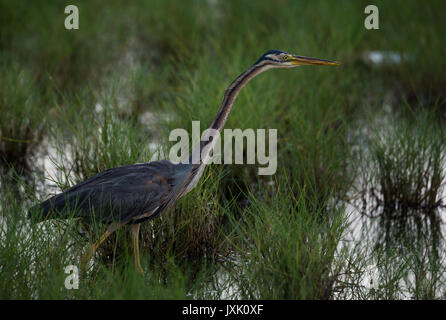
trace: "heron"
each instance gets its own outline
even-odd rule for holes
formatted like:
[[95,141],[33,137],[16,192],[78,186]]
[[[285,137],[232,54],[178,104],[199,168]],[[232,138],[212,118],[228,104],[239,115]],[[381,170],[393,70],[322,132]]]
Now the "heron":
[[[187,161],[175,163],[168,160],[164,160],[121,166],[105,170],[31,208],[27,216],[37,222],[52,219],[68,218],[71,211],[78,217],[85,219],[93,218],[106,227],[105,231],[81,258],[81,270],[100,246],[109,236],[119,228],[127,225],[131,228],[134,256],[134,264],[139,273],[144,274],[140,261],[139,236],[141,223],[157,216],[173,205],[177,200],[192,190],[197,184],[203,173],[206,163],[205,159],[210,157],[216,139],[202,137]],[[237,97],[242,88],[252,79],[267,70],[277,68],[293,68],[299,66],[335,66],[340,64],[336,61],[307,57],[292,54],[278,50],[268,50],[256,62],[234,80],[226,90],[219,111],[209,128],[221,132]],[[198,156],[198,161],[190,161]]]

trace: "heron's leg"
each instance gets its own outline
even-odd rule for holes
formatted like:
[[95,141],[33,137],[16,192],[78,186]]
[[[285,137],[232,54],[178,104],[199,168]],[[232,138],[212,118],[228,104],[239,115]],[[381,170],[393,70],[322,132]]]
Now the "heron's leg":
[[131,225],[132,236],[133,240],[134,254],[134,262],[138,272],[143,275],[144,273],[143,269],[140,263],[139,246],[139,239],[140,223]]
[[106,239],[117,229],[118,225],[114,224],[111,224],[107,229],[105,233],[101,235],[100,239],[92,245],[86,254],[82,256],[81,261],[81,271],[85,270],[85,267],[87,263],[88,263],[95,252]]

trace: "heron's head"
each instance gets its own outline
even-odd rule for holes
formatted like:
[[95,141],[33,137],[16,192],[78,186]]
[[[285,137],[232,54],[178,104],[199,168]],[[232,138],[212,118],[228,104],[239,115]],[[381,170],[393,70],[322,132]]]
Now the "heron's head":
[[263,64],[271,68],[289,68],[306,65],[317,65],[336,66],[340,64],[335,61],[307,57],[290,54],[279,50],[270,50],[260,57],[256,64]]

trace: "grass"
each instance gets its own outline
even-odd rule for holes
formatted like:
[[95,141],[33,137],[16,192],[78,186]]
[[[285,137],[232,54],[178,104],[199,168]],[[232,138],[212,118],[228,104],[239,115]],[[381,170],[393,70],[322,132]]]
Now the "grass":
[[[444,246],[441,225],[443,212],[445,89],[444,58],[442,1],[431,1],[428,6],[412,1],[377,1],[381,18],[379,31],[367,31],[363,26],[365,1],[313,2],[279,0],[273,7],[269,1],[146,1],[108,1],[106,7],[98,1],[74,1],[80,12],[80,29],[74,32],[63,29],[63,2],[12,2],[0,0],[0,156],[1,160],[0,227],[0,297],[4,299],[105,299],[109,298],[140,299],[246,298],[251,299],[436,299],[445,297]],[[141,252],[144,278],[134,271],[129,231],[122,230],[108,240],[98,252],[78,290],[66,290],[63,285],[66,265],[77,265],[87,246],[99,236],[76,219],[31,224],[25,219],[28,207],[105,169],[121,165],[148,161],[156,154],[154,146],[166,153],[175,142],[168,141],[169,132],[176,127],[191,131],[191,121],[200,120],[202,129],[212,122],[226,86],[266,50],[276,48],[299,54],[342,61],[340,68],[306,68],[270,71],[253,80],[240,94],[227,123],[226,128],[278,128],[278,170],[274,176],[257,176],[257,165],[209,165],[197,187],[162,216],[142,226]],[[370,50],[401,54],[401,63],[371,64],[365,57]],[[359,212],[363,213],[359,224],[352,222]],[[359,236],[351,238],[350,230],[359,230]],[[352,204],[363,207],[351,213]]]
[[370,140],[370,160],[373,169],[362,178],[364,188],[370,195],[370,199],[363,198],[364,214],[378,221],[377,239],[380,245],[384,245],[392,240],[399,240],[403,243],[427,239],[431,240],[432,248],[436,251],[443,236],[441,229],[442,220],[441,215],[444,204],[442,197],[445,179],[445,156],[443,148],[445,142],[444,125],[436,119],[430,111],[421,110],[416,112],[412,109],[408,108],[410,115],[405,123],[393,118],[387,130],[380,129]]
[[45,95],[38,94],[35,83],[35,79],[31,71],[20,67],[17,61],[12,60],[6,55],[2,55],[1,64],[1,69],[2,79],[0,83],[0,91],[1,95],[0,106],[2,114],[0,129],[0,160],[2,164],[2,169],[6,169],[11,165],[18,171],[23,174],[28,172],[30,168],[26,160],[27,156],[33,153],[42,138],[45,121],[45,110],[39,110],[34,106],[44,104]]
[[236,224],[241,245],[237,246],[237,252],[240,257],[240,261],[235,270],[237,284],[242,298],[251,299],[326,299],[333,298],[338,277],[343,272],[340,257],[336,257],[337,247],[346,227],[342,214],[342,209],[338,210],[332,208],[329,212],[320,207],[318,196],[314,196],[313,203],[309,203],[303,189],[298,199],[288,191],[292,185],[284,184],[277,190],[267,190],[261,193],[264,202],[259,203],[251,193],[250,197],[254,204],[244,211],[246,218],[244,224]]

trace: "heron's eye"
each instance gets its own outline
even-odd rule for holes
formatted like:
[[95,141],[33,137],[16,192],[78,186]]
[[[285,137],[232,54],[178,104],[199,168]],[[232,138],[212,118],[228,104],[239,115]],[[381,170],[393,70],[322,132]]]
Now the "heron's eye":
[[282,58],[283,61],[285,61],[289,60],[289,57],[286,55],[285,54]]

